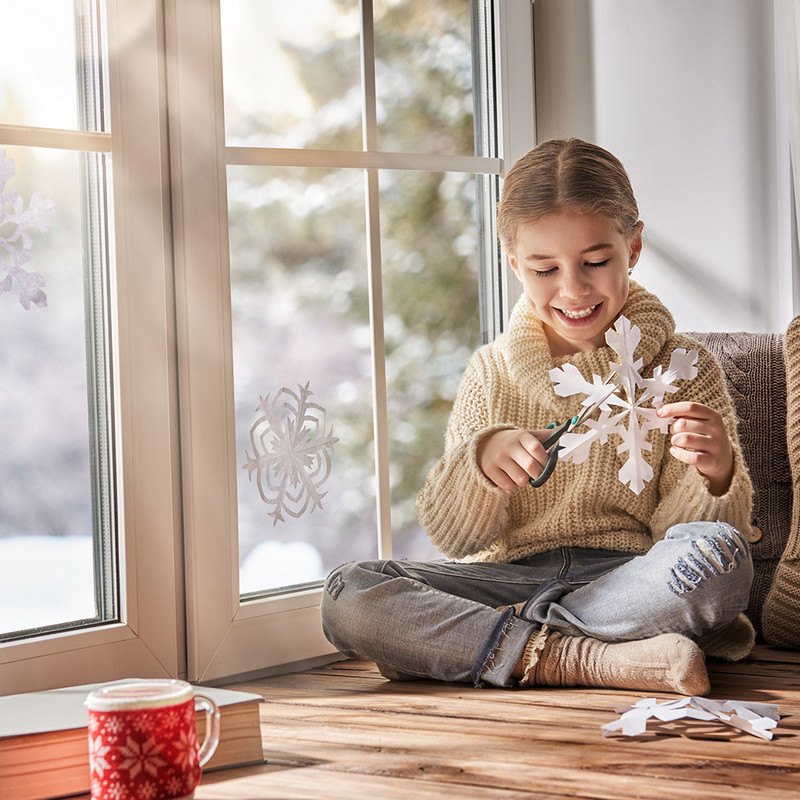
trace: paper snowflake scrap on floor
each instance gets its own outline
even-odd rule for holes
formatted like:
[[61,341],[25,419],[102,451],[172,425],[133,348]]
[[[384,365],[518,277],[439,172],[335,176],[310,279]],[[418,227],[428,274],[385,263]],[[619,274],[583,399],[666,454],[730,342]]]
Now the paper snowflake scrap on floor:
[[260,398],[256,411],[261,413],[251,429],[250,438],[253,454],[245,453],[247,461],[242,468],[247,470],[251,481],[255,475],[261,499],[273,509],[268,515],[273,518],[273,525],[285,521],[283,513],[295,518],[322,506],[322,499],[327,495],[321,488],[330,475],[333,446],[340,440],[332,435],[332,427],[326,433],[326,411],[322,406],[309,400],[311,393],[308,383],[298,386],[297,392],[287,388],[280,389],[272,400],[269,395]]
[[47,298],[43,289],[45,282],[41,273],[27,271],[23,266],[30,262],[33,243],[29,230],[45,232],[49,229],[55,206],[54,201],[44,198],[38,191],[32,195],[26,209],[20,195],[16,192],[5,192],[5,185],[15,173],[14,161],[6,155],[6,150],[0,150],[0,270],[5,270],[6,276],[0,283],[0,294],[10,292],[16,280],[21,305],[28,311],[33,304],[39,307],[47,306]]
[[643,378],[640,373],[644,360],[635,358],[635,351],[641,340],[641,330],[622,315],[606,335],[606,341],[619,357],[619,361],[612,364],[612,376],[605,381],[595,374],[591,383],[585,379],[575,365],[569,363],[549,371],[557,395],[565,397],[580,394],[587,395],[581,404],[587,408],[607,395],[612,384],[617,387],[601,405],[599,419],[588,419],[583,425],[589,430],[579,433],[566,433],[561,438],[560,460],[572,460],[576,465],[585,461],[594,442],[605,444],[611,434],[619,434],[622,440],[617,453],[629,453],[628,458],[619,472],[619,479],[638,495],[653,476],[653,469],[644,456],[644,451],[652,451],[652,446],[646,439],[649,430],[657,429],[664,433],[668,432],[670,419],[657,417],[656,409],[664,403],[664,395],[678,391],[677,380],[692,380],[697,374],[698,351],[679,348],[672,353],[669,368],[665,372],[659,364],[655,369],[651,378]]
[[[699,723],[717,723],[732,727],[765,740],[772,740],[773,732],[780,720],[780,711],[778,705],[728,700],[719,701],[693,696],[659,703],[656,698],[644,698],[634,705],[614,708],[615,712],[621,715],[619,720],[601,726],[605,736],[619,735],[628,736],[640,736],[646,732],[649,720],[654,720],[654,732],[676,735],[682,733],[691,736],[692,728]],[[668,728],[658,723],[673,723],[684,720],[681,728]]]

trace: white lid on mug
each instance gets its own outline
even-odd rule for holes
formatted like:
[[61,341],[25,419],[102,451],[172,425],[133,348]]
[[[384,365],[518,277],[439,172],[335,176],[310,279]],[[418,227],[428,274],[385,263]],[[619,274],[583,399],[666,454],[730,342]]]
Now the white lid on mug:
[[193,698],[193,688],[188,682],[174,679],[142,679],[127,679],[97,687],[89,693],[85,704],[90,710],[101,711],[112,711],[167,707],[181,704]]

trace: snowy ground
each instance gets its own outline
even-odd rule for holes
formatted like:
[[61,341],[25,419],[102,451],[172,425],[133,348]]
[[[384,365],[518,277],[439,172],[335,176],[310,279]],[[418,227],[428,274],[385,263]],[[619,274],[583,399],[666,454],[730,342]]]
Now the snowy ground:
[[0,539],[0,562],[2,573],[0,584],[0,632],[4,633],[41,626],[95,617],[92,541],[90,537],[63,537],[27,536]]
[[[94,617],[93,564],[92,541],[90,537],[63,537],[27,536],[0,539],[0,634]],[[312,545],[301,542],[283,544],[276,542],[263,542],[251,551],[240,570],[241,593],[320,580],[325,577],[320,555]]]

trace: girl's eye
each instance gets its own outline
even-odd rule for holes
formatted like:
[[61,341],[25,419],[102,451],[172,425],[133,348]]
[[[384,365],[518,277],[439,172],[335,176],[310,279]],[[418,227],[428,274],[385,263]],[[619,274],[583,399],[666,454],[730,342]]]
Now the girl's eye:
[[557,271],[557,267],[553,267],[545,270],[534,270],[537,277],[546,277],[553,274]]
[[606,266],[609,260],[610,259],[607,259],[600,262],[589,262],[588,261],[587,266],[591,268],[600,268]]

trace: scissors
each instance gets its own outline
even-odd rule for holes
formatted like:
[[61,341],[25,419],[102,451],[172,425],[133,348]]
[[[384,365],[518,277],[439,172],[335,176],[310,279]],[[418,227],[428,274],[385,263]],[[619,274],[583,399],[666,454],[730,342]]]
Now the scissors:
[[537,478],[529,478],[530,485],[536,488],[540,487],[548,480],[555,468],[559,457],[559,452],[562,448],[560,440],[564,434],[570,432],[584,423],[594,411],[600,407],[614,392],[617,388],[617,384],[612,384],[609,392],[596,402],[587,407],[584,411],[561,424],[553,422],[548,425],[547,429],[554,428],[553,432],[542,444],[548,454],[548,458],[544,468]]

